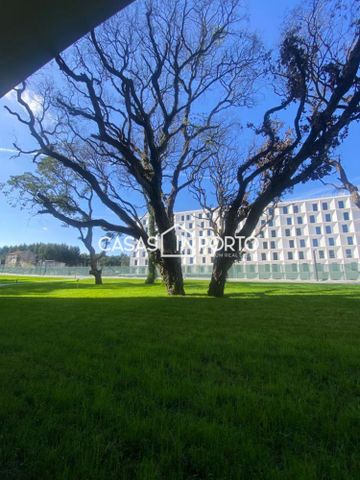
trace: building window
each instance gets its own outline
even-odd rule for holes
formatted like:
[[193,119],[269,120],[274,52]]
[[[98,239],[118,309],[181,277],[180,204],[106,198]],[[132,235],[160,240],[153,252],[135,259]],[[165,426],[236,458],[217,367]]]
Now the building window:
[[344,233],[348,233],[349,229],[348,230],[348,225],[344,224],[342,226],[342,232]]
[[271,233],[271,237],[274,237],[272,238],[276,237],[276,230],[272,230]]
[[268,224],[270,226],[268,227],[273,227],[274,225],[274,224],[273,220],[270,220]]
[[275,241],[271,241],[270,243],[270,247],[271,249],[275,249],[276,248],[276,244]]
[[286,223],[287,221],[287,225],[292,225],[292,219],[289,217],[288,216]]
[[348,238],[347,236],[347,241],[348,245],[353,245],[353,237],[349,236]]
[[345,207],[344,202],[345,201],[340,200],[338,203],[338,208],[343,209]]
[[181,221],[185,221],[185,217],[183,214],[181,217]]
[[268,243],[267,242],[263,242],[263,249],[268,249]]
[[202,257],[202,263],[205,264],[206,262],[206,257]]
[[329,258],[334,259],[335,257],[335,251],[333,250],[329,250]]
[[266,261],[266,253],[262,253],[261,255],[261,259],[262,261]]
[[332,233],[332,229],[331,226],[327,225],[325,228],[326,234],[330,234]]
[[299,260],[304,260],[304,253],[305,252],[301,251],[299,253]]
[[264,238],[264,231],[261,231],[259,235],[261,237],[259,238]]
[[294,240],[290,240],[289,243],[289,248],[295,248]]
[[246,256],[246,260],[249,261],[253,260],[252,259],[250,254],[247,254]]
[[194,262],[194,258],[192,257],[189,258],[190,262],[188,263],[193,264]]
[[315,230],[316,234],[320,235],[321,233],[321,228],[322,227],[319,226],[315,227]]
[[297,236],[301,236],[302,234],[302,230],[300,228],[296,228],[296,234]]
[[278,253],[274,252],[273,255],[273,260],[276,261],[278,260]]
[[201,229],[199,232],[199,236],[203,236],[203,232]]
[[333,237],[332,237],[328,239],[328,242],[329,246],[335,246],[335,241]]
[[319,243],[318,244],[318,239],[313,239],[312,243],[313,247],[318,247]]
[[331,220],[331,214],[326,214],[325,216],[325,220],[326,222],[330,222]]
[[287,254],[288,260],[293,260],[293,252],[288,252]]
[[315,223],[315,216],[314,215],[310,215],[310,223]]
[[288,208],[289,207],[285,206],[283,208],[283,214],[288,214]]
[[290,229],[285,229],[285,236],[288,236],[286,237],[290,236]]
[[348,258],[352,258],[352,250],[350,249],[346,249],[345,253],[345,257]]
[[324,259],[325,257],[324,252],[325,251],[321,250],[319,252],[319,257],[320,259]]
[[324,210],[328,210],[328,203],[327,202],[323,202],[322,205],[322,209]]
[[186,215],[186,220],[189,221],[191,217],[189,216],[191,215]]
[[299,207],[296,205],[294,205],[293,208],[293,213],[296,214],[299,212]]
[[301,225],[303,224],[303,218],[299,216],[298,218],[297,216],[297,222],[300,226]]
[[300,242],[300,246],[301,248],[305,248],[306,247],[306,243],[305,239],[301,239]]
[[313,205],[312,203],[312,210],[315,212],[319,211],[318,210],[318,206],[315,202]]
[[344,212],[343,214],[343,218],[346,222],[347,221],[350,219],[349,214],[348,212]]

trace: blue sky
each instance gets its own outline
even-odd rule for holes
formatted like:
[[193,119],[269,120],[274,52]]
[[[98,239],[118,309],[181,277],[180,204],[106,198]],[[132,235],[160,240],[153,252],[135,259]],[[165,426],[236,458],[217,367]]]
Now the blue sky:
[[[0,246],[12,244],[40,242],[63,242],[79,246],[83,249],[76,230],[64,227],[57,221],[49,216],[35,216],[16,207],[9,206],[2,193],[0,193]],[[26,157],[10,159],[13,140],[18,140],[23,146],[30,143],[29,135],[26,129],[4,110],[4,104],[10,104],[14,101],[9,94],[5,99],[0,100],[0,183],[5,181],[10,175],[22,173],[31,169],[31,157]],[[248,5],[251,27],[259,32],[267,47],[276,44],[281,26],[283,14],[299,2],[292,0],[249,0]],[[360,125],[355,125],[351,129],[349,137],[339,150],[350,176],[356,183],[360,183],[359,153]],[[297,187],[291,196],[295,198],[310,196],[332,195],[334,191],[317,182],[313,182]],[[177,210],[194,208],[198,206],[190,195],[185,193],[178,199]],[[264,106],[261,101],[251,115],[259,115],[263,112]]]

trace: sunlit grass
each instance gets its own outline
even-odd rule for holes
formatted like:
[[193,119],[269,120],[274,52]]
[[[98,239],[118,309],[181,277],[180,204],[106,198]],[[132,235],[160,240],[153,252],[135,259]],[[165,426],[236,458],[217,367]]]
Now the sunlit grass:
[[229,283],[224,300],[205,297],[207,282],[188,281],[186,298],[168,298],[162,285],[146,286],[139,280],[106,280],[103,286],[93,286],[90,280],[38,279],[8,277],[13,284],[0,287],[0,479],[100,480],[107,479],[357,479],[360,468],[359,440],[360,422],[360,287],[355,285],[265,284]]

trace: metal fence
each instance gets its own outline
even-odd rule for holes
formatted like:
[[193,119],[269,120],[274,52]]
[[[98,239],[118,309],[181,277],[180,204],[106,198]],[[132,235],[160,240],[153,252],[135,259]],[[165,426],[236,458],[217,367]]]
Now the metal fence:
[[[229,270],[229,279],[248,280],[274,280],[297,281],[360,281],[360,264],[356,262],[346,263],[333,263],[329,264],[321,263],[316,264],[302,263],[285,264],[249,263],[245,263],[240,264],[236,264]],[[3,264],[0,268],[1,273],[24,275],[49,276],[80,277],[89,275],[89,267],[63,267],[37,266],[25,268],[21,267],[5,267]],[[139,266],[135,267],[104,267],[103,272],[103,276],[139,278],[145,278],[147,271],[147,267]],[[184,276],[188,278],[202,278],[207,279],[211,277],[212,266],[208,265],[188,265],[183,267]]]

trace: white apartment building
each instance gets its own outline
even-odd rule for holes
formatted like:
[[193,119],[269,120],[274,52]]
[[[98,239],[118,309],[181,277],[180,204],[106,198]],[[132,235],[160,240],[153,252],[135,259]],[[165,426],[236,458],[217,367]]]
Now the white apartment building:
[[[258,245],[255,251],[248,253],[243,257],[243,261],[252,264],[336,263],[347,263],[354,262],[359,263],[360,255],[360,209],[352,203],[349,195],[315,198],[280,202],[273,210],[269,209],[264,212],[254,233],[258,240]],[[176,212],[175,221],[180,248],[186,243],[186,248],[182,248],[182,253],[186,255],[182,259],[183,265],[211,265],[215,251],[209,244],[215,235],[209,224],[207,214],[201,210]],[[147,266],[147,254],[145,250],[137,250],[131,255],[130,266]],[[195,238],[198,243],[196,250],[190,247]],[[145,227],[147,220],[146,215],[143,220]],[[183,241],[184,237],[188,240]]]

